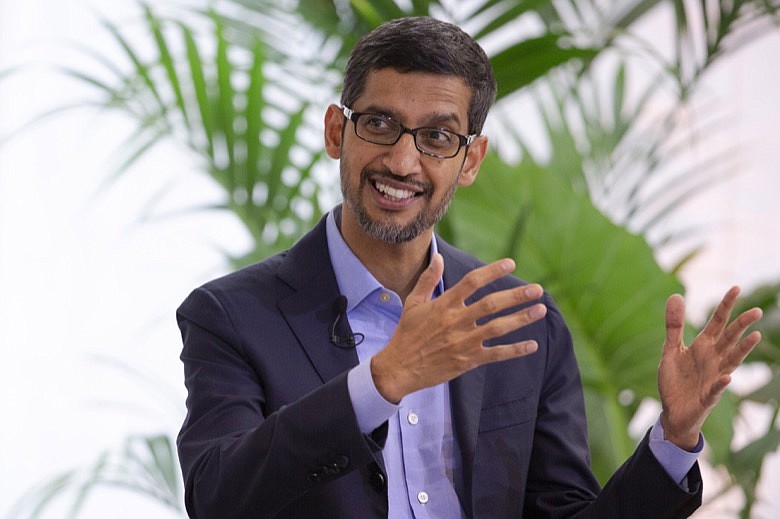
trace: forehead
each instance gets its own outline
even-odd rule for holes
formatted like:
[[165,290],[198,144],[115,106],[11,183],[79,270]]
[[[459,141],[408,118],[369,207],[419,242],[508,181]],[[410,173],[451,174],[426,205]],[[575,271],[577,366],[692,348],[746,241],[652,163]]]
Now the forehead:
[[468,108],[471,100],[471,91],[463,79],[456,76],[444,75],[421,72],[400,72],[391,68],[384,68],[369,73],[362,93],[351,108],[357,111],[380,110],[408,124],[415,124],[433,117],[443,117],[452,118],[465,127],[467,123]]

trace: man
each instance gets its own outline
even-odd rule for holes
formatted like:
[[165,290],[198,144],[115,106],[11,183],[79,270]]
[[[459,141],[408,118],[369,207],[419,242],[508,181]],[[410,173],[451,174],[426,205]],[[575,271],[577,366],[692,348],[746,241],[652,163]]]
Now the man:
[[738,366],[760,338],[757,332],[742,336],[761,315],[756,308],[728,323],[738,290],[731,289],[700,336],[687,350],[682,342],[684,304],[678,295],[667,301],[667,333],[658,375],[663,414],[632,456],[602,490],[590,472],[582,388],[569,334],[557,307],[539,285],[525,283],[511,276],[515,263],[506,259],[486,265],[434,237],[433,226],[443,216],[457,187],[474,183],[487,149],[487,137],[479,134],[496,91],[492,71],[483,50],[460,29],[428,17],[390,21],[363,38],[352,52],[345,74],[341,106],[329,106],[324,120],[326,152],[340,163],[343,202],[290,250],[196,289],[177,311],[183,337],[188,413],[178,441],[188,512],[195,518],[319,517],[350,518],[391,517],[676,517],[689,515],[701,502],[701,481],[695,459],[702,446],[699,429]]

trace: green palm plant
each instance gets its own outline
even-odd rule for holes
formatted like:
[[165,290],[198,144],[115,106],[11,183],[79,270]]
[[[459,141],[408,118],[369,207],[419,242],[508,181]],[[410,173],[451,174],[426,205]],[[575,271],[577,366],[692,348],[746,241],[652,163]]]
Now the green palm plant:
[[[267,0],[228,0],[219,13],[209,9],[181,14],[194,25],[161,18],[143,4],[144,25],[155,54],[145,59],[114,25],[105,24],[128,59],[129,71],[110,67],[111,81],[73,70],[67,72],[99,90],[102,107],[124,111],[139,123],[119,172],[123,173],[161,139],[173,139],[200,160],[201,168],[222,189],[225,202],[213,208],[236,214],[252,238],[252,250],[230,260],[238,266],[288,247],[322,212],[320,198],[334,188],[316,179],[322,153],[320,144],[306,144],[305,134],[317,126],[307,115],[321,110],[322,99],[333,99],[347,53],[360,36],[387,19],[407,15],[431,15],[457,22],[492,50],[491,55],[500,89],[492,123],[508,139],[498,144],[520,150],[520,161],[512,161],[495,152],[487,157],[479,183],[459,193],[438,231],[449,241],[488,260],[508,255],[516,258],[524,277],[540,282],[554,294],[572,329],[586,392],[594,471],[603,482],[634,448],[627,428],[643,401],[656,396],[655,375],[662,340],[663,302],[668,294],[683,290],[675,275],[659,268],[645,239],[674,207],[713,179],[700,168],[672,173],[673,179],[659,189],[651,182],[689,143],[677,133],[676,109],[694,95],[699,79],[724,52],[748,41],[776,13],[777,1],[700,2],[623,0],[609,3],[592,0],[506,2],[502,0],[469,2],[412,0],[402,6],[391,0],[356,1],[300,0],[294,8]],[[747,514],[755,497],[757,463],[777,447],[777,426],[749,447],[732,453],[733,415],[744,400],[771,403],[777,388],[779,358],[775,341],[753,358],[771,365],[775,376],[765,388],[745,397],[728,396],[707,424],[706,433],[714,445],[713,463],[726,465],[748,498]],[[535,95],[552,154],[542,159],[508,119],[515,99],[523,95]],[[631,30],[635,23],[662,4],[673,9],[675,28],[672,57],[663,57]],[[94,486],[117,481],[100,463],[80,479],[72,475],[55,480],[39,500],[44,505],[63,491],[77,487],[82,497]],[[637,51],[654,67],[656,80],[631,104],[626,89],[629,57]],[[150,464],[141,466],[126,458],[129,474],[158,470],[157,480],[167,481],[167,469],[176,463],[169,438],[168,449],[157,448]],[[655,96],[674,91],[668,115],[647,125],[646,109]],[[517,19],[531,19],[531,32],[517,29]],[[172,495],[146,492],[152,498],[165,500],[180,491],[169,485]],[[611,106],[601,106],[602,89],[610,94]],[[667,188],[681,178],[691,179],[672,192]],[[605,74],[606,63],[617,55],[618,65]],[[205,20],[208,32],[192,29]],[[673,233],[658,242],[678,239]]]
[[86,468],[69,471],[43,483],[32,489],[16,503],[9,517],[39,517],[59,498],[66,493],[73,493],[74,497],[68,509],[68,517],[76,517],[83,508],[91,492],[98,486],[117,488],[138,494],[161,504],[175,514],[184,514],[183,497],[181,487],[179,470],[174,443],[168,435],[134,435],[127,438],[120,450],[103,452],[94,463]]
[[[121,147],[124,157],[114,177],[123,174],[155,145],[166,139],[186,148],[198,160],[200,167],[223,191],[224,203],[198,209],[225,210],[238,217],[251,236],[256,248],[245,257],[231,258],[234,264],[242,265],[291,245],[302,231],[322,214],[312,171],[323,155],[322,149],[308,145],[300,135],[311,129],[312,98],[283,86],[284,76],[269,74],[265,46],[258,37],[244,45],[234,44],[221,16],[213,11],[205,13],[211,31],[203,35],[184,23],[159,18],[148,5],[142,4],[144,28],[153,44],[153,56],[146,58],[134,48],[121,31],[107,20],[104,25],[127,58],[131,71],[121,70],[99,55],[98,61],[107,66],[111,79],[70,69],[66,73],[94,87],[103,98],[95,102],[98,106],[123,112],[140,124]],[[203,47],[214,49],[207,54]]]

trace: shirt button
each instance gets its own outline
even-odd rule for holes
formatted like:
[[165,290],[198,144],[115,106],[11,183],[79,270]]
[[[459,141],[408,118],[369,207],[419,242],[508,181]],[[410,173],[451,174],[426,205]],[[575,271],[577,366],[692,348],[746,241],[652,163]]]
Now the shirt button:
[[410,411],[407,416],[407,419],[410,425],[415,425],[419,422],[419,418],[417,414],[412,411]]
[[385,303],[389,301],[390,301],[391,297],[390,294],[386,292],[382,292],[380,296],[380,301],[381,301]]
[[423,505],[427,503],[429,499],[429,497],[427,493],[423,491],[422,491],[417,494],[418,503],[423,504]]

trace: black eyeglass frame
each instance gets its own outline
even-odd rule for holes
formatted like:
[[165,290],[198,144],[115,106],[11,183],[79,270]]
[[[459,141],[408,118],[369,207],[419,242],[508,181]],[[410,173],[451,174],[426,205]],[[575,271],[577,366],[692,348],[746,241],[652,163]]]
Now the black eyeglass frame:
[[[411,129],[394,120],[388,116],[371,112],[356,112],[346,106],[341,106],[342,112],[345,118],[353,122],[354,131],[356,136],[362,140],[374,144],[388,146],[395,145],[405,133],[411,134],[416,148],[422,154],[436,158],[444,159],[456,157],[463,147],[467,148],[478,135],[472,134],[465,136],[451,130],[445,128],[431,127],[420,127]],[[373,115],[390,121],[398,126],[400,130],[396,138],[391,142],[379,142],[368,139],[358,133],[357,126],[357,121],[359,117],[365,115]],[[417,141],[417,133],[422,130],[432,130],[441,131],[458,137],[458,147],[451,155],[442,155],[433,153],[425,150],[420,147]]]

